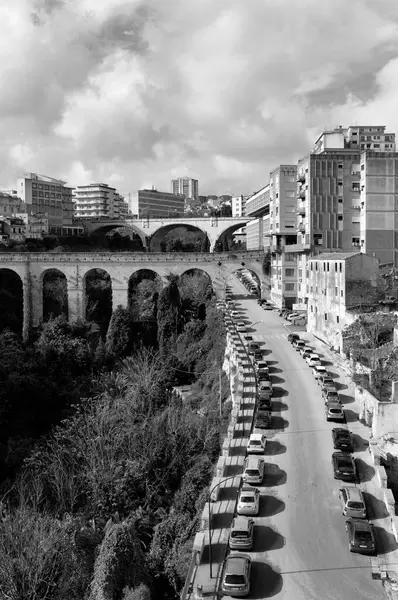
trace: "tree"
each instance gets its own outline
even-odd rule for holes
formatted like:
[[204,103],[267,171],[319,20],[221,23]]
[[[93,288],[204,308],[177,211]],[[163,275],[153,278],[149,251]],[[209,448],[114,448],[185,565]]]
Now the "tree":
[[132,334],[133,322],[131,313],[128,309],[118,306],[112,315],[109,325],[106,337],[106,352],[107,356],[118,358],[123,357],[131,351],[132,343]]
[[176,339],[181,329],[181,324],[179,319],[181,304],[181,299],[178,284],[179,277],[175,275],[168,275],[169,284],[160,292],[158,303],[157,317],[158,325],[158,343],[161,354],[169,354],[171,349],[174,347]]
[[116,523],[109,528],[101,545],[94,567],[94,573],[89,600],[112,600],[121,596],[127,586],[134,589],[140,585],[147,577],[144,566],[144,557],[136,534],[134,522],[127,520],[121,523]]
[[149,589],[145,584],[141,583],[137,588],[133,589],[126,587],[123,591],[123,596],[122,600],[151,600],[151,595]]

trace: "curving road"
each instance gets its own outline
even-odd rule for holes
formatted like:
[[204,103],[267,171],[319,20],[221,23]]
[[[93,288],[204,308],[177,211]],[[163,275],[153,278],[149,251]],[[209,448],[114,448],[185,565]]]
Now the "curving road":
[[262,494],[260,516],[255,520],[257,525],[253,561],[252,589],[249,598],[263,599],[268,598],[295,600],[382,600],[386,598],[381,583],[371,579],[370,557],[349,553],[344,521],[338,497],[339,481],[333,479],[331,460],[333,450],[331,430],[336,424],[326,422],[319,386],[314,381],[311,370],[287,340],[287,332],[276,312],[263,310],[252,297],[244,297],[248,291],[239,281],[231,279],[229,283],[243,317],[251,322],[262,321],[253,327],[252,337],[264,343],[275,390],[273,401],[274,409],[273,430],[266,432],[269,439],[266,459],[267,463],[266,478],[260,489]]

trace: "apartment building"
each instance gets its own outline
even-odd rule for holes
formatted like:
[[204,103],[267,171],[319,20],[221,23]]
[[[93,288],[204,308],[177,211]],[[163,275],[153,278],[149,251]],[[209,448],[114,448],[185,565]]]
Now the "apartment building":
[[151,190],[147,189],[143,189],[134,194],[129,203],[130,213],[140,218],[157,218],[161,217],[168,218],[184,216],[185,196],[166,192],[162,192],[152,188]]
[[73,190],[73,194],[75,214],[75,218],[93,217],[91,218],[106,217],[113,219],[123,219],[127,217],[128,213],[128,206],[123,197],[112,187],[104,183],[90,183],[92,184],[78,186]]
[[334,252],[330,253],[323,253],[316,257],[312,258],[308,261],[308,283],[309,287],[308,300],[308,317],[307,330],[322,339],[337,350],[343,349],[341,333],[345,326],[351,324],[356,317],[354,313],[348,311],[362,305],[373,304],[377,298],[377,289],[379,265],[379,260],[375,257],[357,251],[349,253]]
[[63,226],[73,227],[74,206],[72,196],[72,188],[66,186],[66,182],[64,181],[35,173],[25,173],[23,178],[19,178],[17,184],[17,195],[27,204],[27,212],[35,214],[47,215],[49,223],[49,229],[51,234],[63,234]]
[[186,198],[191,198],[198,199],[198,180],[188,177],[180,177],[171,181],[171,193],[175,195],[182,195]]

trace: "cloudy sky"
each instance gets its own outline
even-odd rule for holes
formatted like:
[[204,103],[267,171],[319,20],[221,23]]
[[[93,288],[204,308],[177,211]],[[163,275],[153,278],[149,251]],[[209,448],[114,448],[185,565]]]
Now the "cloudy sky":
[[2,31],[0,42],[0,188],[15,187],[17,178],[27,170],[65,179],[71,186],[100,180],[111,184],[124,194],[153,184],[160,190],[169,191],[171,177],[189,175],[199,179],[199,194],[250,193],[267,183],[269,171],[278,165],[297,162],[324,127],[355,124],[383,124],[398,134],[398,0],[64,0],[3,0],[0,4]]

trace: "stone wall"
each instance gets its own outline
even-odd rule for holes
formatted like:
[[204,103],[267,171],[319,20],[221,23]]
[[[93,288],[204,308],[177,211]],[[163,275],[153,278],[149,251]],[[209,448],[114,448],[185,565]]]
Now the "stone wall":
[[377,399],[367,390],[357,385],[355,391],[355,399],[358,403],[360,408],[359,419],[372,428],[372,436],[377,439],[384,434],[393,431],[398,431],[398,402],[381,402]]

